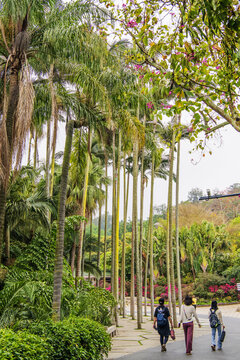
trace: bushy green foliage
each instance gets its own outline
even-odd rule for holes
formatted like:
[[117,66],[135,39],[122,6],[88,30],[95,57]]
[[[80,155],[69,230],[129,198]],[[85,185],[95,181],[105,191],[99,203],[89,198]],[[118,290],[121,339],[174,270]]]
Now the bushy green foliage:
[[3,360],[46,360],[51,359],[50,355],[52,354],[53,350],[49,342],[42,338],[36,335],[21,331],[17,332],[7,329],[2,329],[0,332],[0,359]]
[[38,335],[47,339],[47,342],[52,346],[53,350],[51,357],[52,360],[71,360],[75,359],[88,360],[99,360],[103,359],[103,355],[109,352],[111,345],[110,337],[106,332],[103,326],[96,322],[88,319],[83,319],[75,317],[71,317],[60,322],[54,322],[50,321],[37,323],[32,323],[28,331]]
[[[32,321],[37,321],[46,320],[51,316],[52,310],[53,279],[54,257],[54,239],[50,239],[43,237],[39,232],[34,238],[32,242],[17,260],[12,268],[8,273],[5,280],[3,289],[0,292],[0,326],[15,326],[20,329],[22,324]],[[77,294],[70,268],[65,259],[64,263],[63,278],[61,318],[69,316],[72,302],[76,298]]]
[[226,283],[226,279],[223,277],[216,274],[202,273],[203,274],[199,274],[197,279],[195,280],[194,289],[194,293],[197,297],[202,298],[209,298],[209,287],[217,285],[217,286],[222,285]]
[[81,289],[76,299],[72,305],[71,314],[75,316],[85,317],[97,321],[106,326],[111,324],[111,319],[113,307],[116,305],[116,301],[112,294],[108,291],[104,289],[100,288],[91,287],[87,288]]
[[237,264],[233,266],[228,268],[228,269],[223,272],[223,275],[226,276],[227,280],[230,281],[233,277],[237,283],[238,282],[240,281],[240,265],[237,265]]

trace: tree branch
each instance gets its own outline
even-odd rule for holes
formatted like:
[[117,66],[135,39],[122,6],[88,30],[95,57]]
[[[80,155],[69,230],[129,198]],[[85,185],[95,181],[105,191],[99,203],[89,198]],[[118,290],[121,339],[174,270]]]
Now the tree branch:
[[11,52],[9,47],[8,46],[6,39],[4,27],[2,22],[0,18],[0,26],[3,39],[5,45],[9,55]]

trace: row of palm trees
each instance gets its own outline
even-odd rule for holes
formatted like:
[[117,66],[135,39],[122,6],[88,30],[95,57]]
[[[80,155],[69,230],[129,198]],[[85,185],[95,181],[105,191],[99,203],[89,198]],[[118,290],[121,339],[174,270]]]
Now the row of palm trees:
[[[10,258],[11,217],[10,213],[14,211],[7,201],[9,197],[10,184],[21,170],[21,161],[25,142],[29,132],[28,161],[37,172],[38,166],[38,142],[46,127],[46,150],[44,192],[46,203],[58,198],[58,210],[57,215],[58,227],[55,258],[53,301],[53,319],[60,320],[62,277],[64,253],[64,231],[66,215],[77,214],[91,222],[92,216],[98,205],[100,225],[103,205],[105,210],[103,279],[105,287],[106,269],[108,193],[109,180],[107,173],[112,165],[112,221],[111,244],[112,262],[111,279],[112,291],[117,301],[120,293],[122,314],[126,316],[125,299],[125,243],[127,216],[129,197],[129,175],[133,174],[132,227],[131,316],[135,319],[135,275],[137,284],[137,324],[141,329],[142,317],[142,296],[143,274],[146,287],[149,272],[152,317],[154,305],[153,262],[153,214],[154,180],[155,176],[165,177],[169,173],[168,221],[167,253],[168,285],[171,290],[170,305],[176,326],[176,310],[172,224],[172,188],[174,152],[177,140],[179,144],[183,128],[175,115],[169,126],[164,127],[157,116],[153,118],[150,104],[159,105],[158,94],[150,91],[141,92],[139,80],[131,66],[124,66],[124,52],[128,44],[123,41],[109,46],[104,38],[98,35],[98,26],[108,15],[106,10],[99,7],[90,2],[78,1],[67,4],[53,0],[37,1],[27,0],[23,2],[5,0],[1,9],[0,68],[2,81],[1,92],[1,142],[0,219],[0,258],[2,259],[3,243],[6,243],[6,257]],[[73,241],[70,262],[77,286],[83,273],[84,263],[83,245],[86,221],[79,221],[79,238]],[[142,269],[143,219],[144,192],[148,169],[151,173],[151,192],[146,261],[145,270]],[[61,119],[66,122],[66,138],[61,170],[61,180],[59,185],[59,168],[55,164],[58,123]],[[120,201],[124,202],[124,230],[122,242],[121,291],[119,291],[119,211]],[[141,172],[140,225],[138,221],[138,177]],[[55,219],[50,204],[46,210],[46,220],[49,224]],[[100,260],[101,228],[99,224],[97,266]],[[123,201],[120,197],[122,166],[123,167]],[[162,152],[168,147],[170,152],[166,160]],[[34,145],[34,153],[30,154],[32,141]],[[180,270],[178,265],[178,281],[180,281]],[[27,213],[21,218],[26,221]],[[91,251],[88,260],[91,262]],[[115,316],[117,322],[117,308]]]

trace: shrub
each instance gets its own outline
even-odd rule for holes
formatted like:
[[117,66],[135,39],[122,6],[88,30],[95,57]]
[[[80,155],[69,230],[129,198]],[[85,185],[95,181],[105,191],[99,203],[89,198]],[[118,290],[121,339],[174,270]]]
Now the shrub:
[[217,285],[219,286],[222,285],[226,283],[226,281],[225,277],[217,275],[218,274],[201,273],[203,274],[199,274],[195,281],[195,285],[197,285],[202,284],[205,288],[209,288],[207,287]]
[[83,319],[75,317],[70,318],[57,323],[50,321],[37,323],[33,323],[29,329],[33,333],[46,338],[48,343],[53,349],[51,360],[75,360],[79,359],[84,360],[98,360],[103,359],[103,355],[107,354],[111,347],[111,340],[109,336],[102,325],[94,321],[87,319]]
[[7,329],[2,329],[0,332],[0,359],[5,360],[50,360],[52,351],[51,345],[44,339],[36,335],[31,334],[23,331],[15,332],[11,330]]
[[100,288],[91,287],[86,289],[81,289],[81,290],[77,298],[72,304],[71,311],[71,315],[81,317],[88,318],[99,322],[102,324],[107,326],[111,324],[112,311],[114,306],[116,305],[116,301],[112,294],[108,291],[104,289]]

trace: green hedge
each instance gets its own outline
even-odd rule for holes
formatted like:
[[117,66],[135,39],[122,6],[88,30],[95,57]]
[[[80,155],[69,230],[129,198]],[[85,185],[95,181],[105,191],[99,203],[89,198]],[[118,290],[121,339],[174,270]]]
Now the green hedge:
[[31,334],[27,332],[23,331],[14,332],[14,331],[7,329],[2,329],[0,332],[0,359],[3,360],[51,360],[50,354],[51,355],[53,351],[49,342],[42,338],[36,335]]
[[51,360],[99,360],[103,359],[103,355],[108,353],[111,347],[111,341],[110,337],[106,332],[104,327],[97,322],[87,319],[83,319],[75,317],[71,317],[71,318],[55,323],[51,321],[37,323],[33,323],[28,330],[37,335],[46,338],[48,343],[53,349]]

